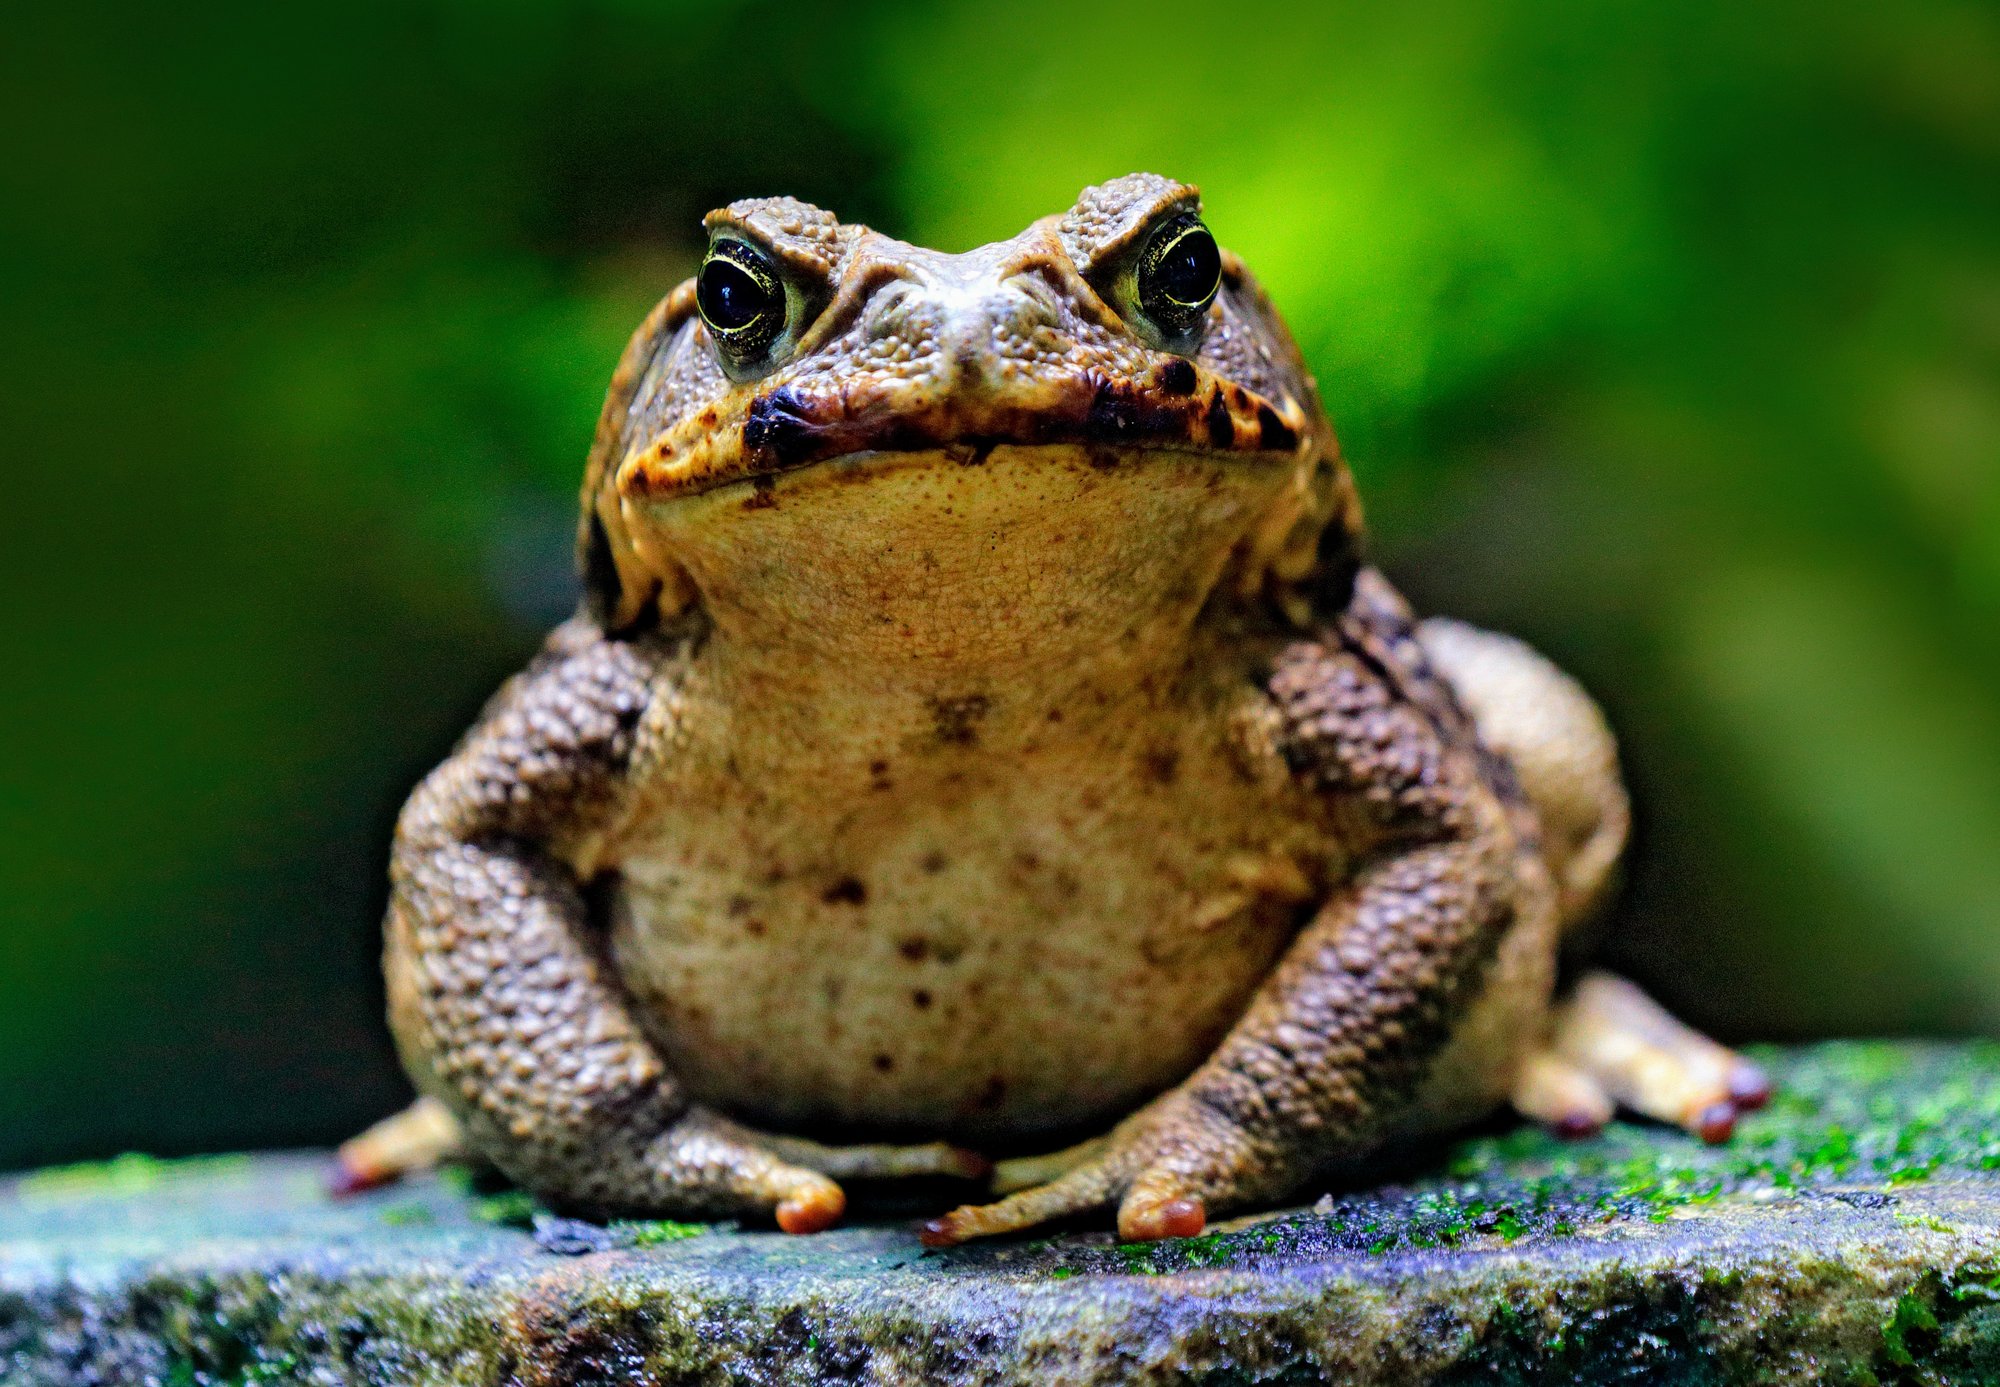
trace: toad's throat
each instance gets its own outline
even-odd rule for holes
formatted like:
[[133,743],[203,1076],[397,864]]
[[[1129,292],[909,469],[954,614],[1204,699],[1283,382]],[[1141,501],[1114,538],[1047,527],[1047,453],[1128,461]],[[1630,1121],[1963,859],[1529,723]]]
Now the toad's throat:
[[712,647],[734,650],[735,667],[759,666],[744,701],[766,707],[776,686],[855,682],[850,701],[880,724],[885,691],[902,690],[915,710],[932,694],[950,701],[974,692],[998,705],[1030,686],[1044,699],[1066,697],[1081,680],[1124,689],[1182,663],[1197,616],[1232,563],[1246,563],[1294,488],[1293,467],[1266,454],[1222,459],[1206,450],[1158,448],[1136,451],[1075,444],[998,445],[976,465],[950,447],[914,452],[864,452],[650,506],[639,531],[655,563],[682,574],[713,623]]
[[1275,401],[1176,358],[1141,380],[1117,380],[1089,371],[992,388],[944,388],[923,383],[817,388],[786,383],[744,398],[738,410],[711,410],[657,436],[627,455],[619,470],[620,491],[629,496],[656,502],[859,453],[900,453],[943,450],[975,463],[997,446],[1078,445],[1116,451],[1163,449],[1219,454],[1296,454],[1308,431],[1304,407],[1288,396]]

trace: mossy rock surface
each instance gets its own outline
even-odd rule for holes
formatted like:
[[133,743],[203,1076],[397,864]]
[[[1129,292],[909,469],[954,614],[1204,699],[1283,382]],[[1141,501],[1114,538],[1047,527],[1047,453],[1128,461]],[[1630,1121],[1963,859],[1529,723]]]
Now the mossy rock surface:
[[806,1239],[726,1227],[638,1224],[601,1229],[538,1217],[526,1200],[435,1179],[340,1202],[322,1194],[323,1156],[275,1155],[164,1163],[139,1159],[33,1174],[0,1186],[0,1384],[503,1384],[1166,1383],[1232,1387],[1321,1383],[2000,1383],[2000,1046],[1849,1043],[1767,1053],[1781,1096],[1719,1149],[1658,1128],[1624,1125],[1577,1144],[1516,1128],[1465,1139],[1383,1184],[1174,1243],[1127,1248],[1096,1232],[925,1253],[907,1221],[876,1222]]

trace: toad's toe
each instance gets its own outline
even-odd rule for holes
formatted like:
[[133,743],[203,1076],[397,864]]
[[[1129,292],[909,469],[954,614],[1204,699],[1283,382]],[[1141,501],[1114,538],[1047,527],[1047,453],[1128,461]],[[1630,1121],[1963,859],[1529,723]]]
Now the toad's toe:
[[1164,1196],[1158,1192],[1136,1187],[1121,1204],[1118,1216],[1118,1235],[1127,1242],[1145,1242],[1198,1236],[1206,1226],[1206,1210],[1201,1198],[1183,1195]]
[[[1681,1023],[1631,983],[1601,972],[1583,977],[1572,996],[1556,1013],[1552,1049],[1555,1066],[1538,1077],[1545,1099],[1567,1083],[1578,1092],[1571,1079],[1550,1079],[1548,1073],[1567,1069],[1581,1075],[1617,1104],[1647,1117],[1677,1125],[1709,1142],[1726,1141],[1733,1133],[1738,1115],[1762,1105],[1771,1095],[1770,1081],[1756,1065]],[[1552,1114],[1536,1111],[1533,1096],[1522,1110],[1549,1121]],[[1533,1061],[1523,1076],[1537,1077]]]
[[780,1229],[789,1234],[807,1234],[821,1232],[837,1223],[845,1211],[845,1196],[839,1186],[823,1178],[815,1183],[802,1185],[797,1191],[778,1203],[774,1211],[775,1219]]

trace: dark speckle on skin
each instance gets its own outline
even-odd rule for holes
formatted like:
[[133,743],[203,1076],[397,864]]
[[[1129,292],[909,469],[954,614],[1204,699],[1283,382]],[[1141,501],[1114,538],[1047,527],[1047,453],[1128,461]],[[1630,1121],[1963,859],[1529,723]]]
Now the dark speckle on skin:
[[1229,447],[1234,441],[1234,420],[1219,388],[1211,397],[1207,412],[1208,426],[1212,443],[1219,447]]
[[1098,390],[1091,403],[1087,424],[1088,431],[1093,436],[1117,439],[1137,434],[1140,422],[1139,412],[1134,402],[1115,385],[1106,382]]
[[1183,396],[1192,394],[1197,387],[1197,377],[1193,365],[1185,360],[1177,358],[1166,363],[1159,368],[1156,375],[1157,384],[1163,392],[1173,395]]
[[867,891],[865,885],[859,879],[852,877],[843,877],[832,884],[822,893],[822,899],[828,904],[863,905],[867,900]]
[[977,725],[990,710],[990,700],[985,694],[970,694],[961,696],[933,698],[930,702],[936,738],[940,743],[967,746],[977,741]]
[[1283,421],[1268,404],[1260,404],[1257,411],[1260,433],[1260,445],[1263,449],[1273,451],[1289,451],[1297,445],[1297,437],[1295,431]]
[[767,456],[773,465],[781,468],[794,465],[809,458],[818,428],[804,399],[791,386],[782,386],[760,397],[752,403],[743,427],[742,444],[745,452]]
[[901,940],[898,944],[898,952],[904,958],[913,962],[919,962],[928,957],[930,950],[929,940],[920,936],[914,936]]

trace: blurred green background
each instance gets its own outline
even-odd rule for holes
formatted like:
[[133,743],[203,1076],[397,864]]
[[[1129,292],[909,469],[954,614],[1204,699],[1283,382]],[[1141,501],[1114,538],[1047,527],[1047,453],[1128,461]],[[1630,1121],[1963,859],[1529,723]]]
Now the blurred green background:
[[573,600],[568,551],[574,488],[601,391],[627,331],[697,254],[701,211],[737,196],[788,191],[905,237],[959,250],[1067,206],[1082,185],[1140,167],[1201,184],[1216,232],[1255,266],[1301,338],[1371,504],[1379,559],[1420,604],[1522,633],[1587,680],[1621,729],[1642,818],[1629,888],[1605,941],[1610,956],[1689,1016],[1730,1037],[1994,1030],[2000,1010],[2000,22],[1989,4],[1688,1],[1376,5],[859,4],[805,11],[740,3],[305,3],[15,10],[0,24],[0,399],[8,506],[0,576],[0,1163],[334,1139],[401,1100],[375,974],[387,831],[400,798]]

